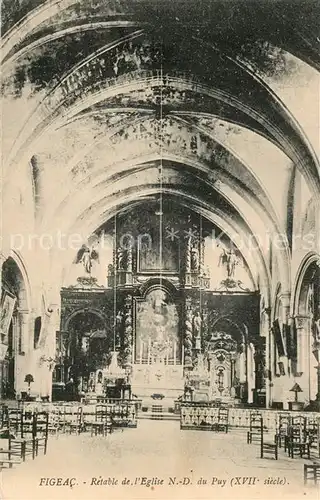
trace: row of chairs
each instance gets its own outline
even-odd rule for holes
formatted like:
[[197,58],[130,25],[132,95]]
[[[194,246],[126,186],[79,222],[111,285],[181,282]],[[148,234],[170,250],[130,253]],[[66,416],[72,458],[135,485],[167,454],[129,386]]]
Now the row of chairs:
[[6,408],[4,412],[1,424],[1,437],[0,464],[1,468],[5,465],[11,467],[15,464],[25,461],[27,456],[32,456],[33,460],[42,449],[45,455],[47,452],[49,429],[49,413],[44,411],[36,412],[24,411],[20,409],[12,409]]
[[306,457],[310,459],[311,453],[315,454],[317,458],[320,458],[320,424],[319,419],[313,421],[309,420],[302,416],[293,417],[293,416],[280,415],[277,430],[277,438],[279,443],[279,447],[283,446],[285,451],[287,451],[289,456],[293,458],[298,455],[302,458]]
[[57,435],[61,432],[66,433],[75,433],[79,434],[86,431],[91,430],[91,434],[106,434],[111,433],[114,427],[120,426],[124,426],[129,419],[126,411],[115,411],[114,407],[107,404],[95,404],[87,407],[85,412],[83,406],[57,406],[53,407],[50,416],[49,431]]
[[[314,449],[319,459],[319,421],[312,421],[300,416],[296,416],[280,415],[275,435],[264,426],[262,415],[258,412],[253,412],[250,416],[250,422],[249,429],[247,433],[247,443],[259,442],[260,446],[260,458],[274,458],[278,461],[279,451],[282,447],[291,459],[297,457],[302,458],[311,459],[311,454]],[[304,479],[305,483],[311,480],[316,484],[320,481],[320,462],[316,460],[311,464],[304,464]]]

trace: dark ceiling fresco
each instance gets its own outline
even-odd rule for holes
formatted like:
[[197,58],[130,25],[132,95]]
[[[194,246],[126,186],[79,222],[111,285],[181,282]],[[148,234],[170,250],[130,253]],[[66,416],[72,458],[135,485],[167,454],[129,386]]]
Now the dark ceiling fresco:
[[[36,91],[56,83],[73,66],[103,46],[128,34],[138,27],[143,30],[151,46],[152,65],[159,66],[160,59],[163,67],[190,70],[198,66],[202,74],[207,71],[209,81],[219,74],[226,57],[248,61],[259,72],[278,77],[291,71],[291,64],[286,61],[283,50],[288,50],[316,66],[320,63],[316,48],[319,32],[318,19],[320,15],[319,3],[314,1],[300,2],[277,2],[205,1],[197,2],[197,9],[190,2],[178,1],[173,2],[163,1],[91,1],[85,0],[69,2],[70,6],[41,24],[19,43],[15,46],[14,53],[29,47],[21,56],[14,78],[14,88],[18,96],[26,80],[30,81]],[[15,23],[44,2],[39,0],[3,0],[2,12],[3,34]]]
[[[168,162],[179,175],[168,174],[162,185],[207,206],[219,204],[232,220],[234,211],[243,219],[240,208],[222,192],[216,193],[218,180],[250,204],[267,214],[273,225],[278,227],[277,214],[257,173],[261,167],[258,158],[255,165],[247,164],[238,149],[225,144],[237,134],[248,140],[247,131],[268,141],[304,174],[312,190],[319,190],[320,183],[316,156],[298,122],[267,81],[291,83],[306,61],[313,68],[320,67],[318,50],[320,6],[318,1],[277,1],[205,0],[194,2],[178,0],[55,0],[47,3],[34,0],[4,0],[2,8],[3,34],[3,67],[2,90],[5,98],[33,102],[5,160],[9,169],[24,162],[36,161],[43,192],[36,195],[43,201],[49,193],[54,170],[62,187],[53,202],[58,212],[68,206],[71,190],[91,189],[98,194],[92,198],[91,211],[103,209],[107,198],[122,206],[124,195],[132,196],[135,191],[144,198],[143,189],[156,189],[160,181],[148,166],[150,162]],[[84,220],[88,213],[80,211],[76,220]]]

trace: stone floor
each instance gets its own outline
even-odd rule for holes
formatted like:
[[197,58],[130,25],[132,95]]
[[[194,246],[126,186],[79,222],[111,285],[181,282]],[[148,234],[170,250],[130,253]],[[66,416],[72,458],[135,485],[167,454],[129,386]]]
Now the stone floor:
[[[303,459],[289,460],[282,449],[279,461],[259,458],[258,444],[247,445],[245,431],[232,431],[228,434],[196,431],[181,431],[177,421],[162,421],[140,420],[137,429],[118,430],[104,438],[87,435],[62,435],[50,438],[47,455],[28,461],[14,469],[3,469],[2,474],[2,500],[54,500],[75,499],[79,500],[104,499],[112,500],[121,498],[134,499],[231,499],[238,498],[260,500],[282,498],[302,498],[319,499],[319,493],[315,486],[303,486]],[[59,477],[63,485],[47,485],[58,481]],[[264,485],[271,480],[276,484]]]

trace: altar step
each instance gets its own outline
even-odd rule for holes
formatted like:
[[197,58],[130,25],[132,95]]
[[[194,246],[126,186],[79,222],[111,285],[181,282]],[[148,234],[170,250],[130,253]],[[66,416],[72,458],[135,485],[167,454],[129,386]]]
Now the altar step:
[[148,411],[140,411],[139,414],[139,418],[143,419],[160,420],[180,420],[180,415],[171,411],[168,411],[168,408],[160,404],[155,404],[151,405],[147,410]]
[[172,420],[179,421],[180,419],[180,415],[174,413],[164,412],[160,414],[154,414],[151,412],[141,412],[137,415],[139,419],[160,420]]

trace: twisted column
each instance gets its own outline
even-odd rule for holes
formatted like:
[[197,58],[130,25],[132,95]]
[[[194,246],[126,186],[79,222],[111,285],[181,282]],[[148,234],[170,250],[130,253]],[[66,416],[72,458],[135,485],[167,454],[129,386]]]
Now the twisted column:
[[191,238],[189,237],[187,241],[186,252],[186,273],[190,273],[191,271]]
[[133,330],[132,321],[132,299],[129,295],[125,300],[125,310],[124,341],[124,365],[131,365],[133,360],[132,359]]
[[128,248],[127,249],[127,272],[132,273],[132,267],[133,262],[132,255],[132,244],[129,244]]
[[204,273],[204,269],[205,251],[205,240],[204,238],[200,238],[200,244],[199,242],[200,248],[200,274],[202,277]]

